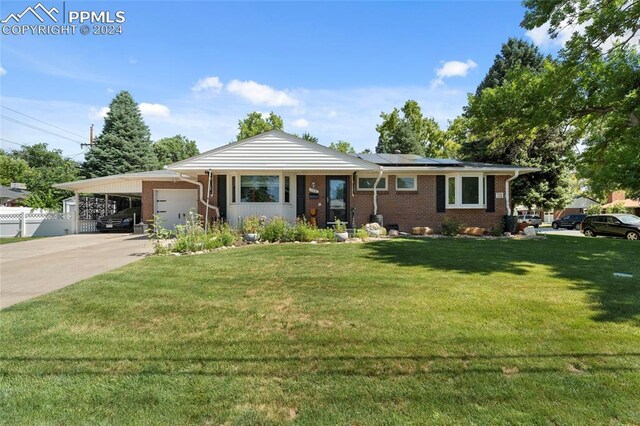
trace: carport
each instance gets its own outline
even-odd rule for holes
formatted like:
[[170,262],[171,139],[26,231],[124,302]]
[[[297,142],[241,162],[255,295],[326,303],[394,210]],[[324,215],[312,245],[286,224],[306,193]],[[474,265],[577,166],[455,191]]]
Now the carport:
[[[75,195],[69,199],[65,200],[65,212],[75,211],[76,233],[96,232],[97,218],[81,218],[79,213],[80,197],[91,194],[101,198],[97,203],[104,202],[105,211],[108,211],[109,199],[115,197],[123,197],[131,199],[140,200],[142,211],[147,213],[136,219],[136,223],[148,220],[155,214],[175,216],[179,218],[186,215],[191,208],[197,208],[197,190],[200,183],[185,175],[169,170],[152,171],[122,174],[63,183],[54,185],[58,189],[73,191]],[[177,197],[168,196],[173,189],[158,189],[149,194],[145,194],[145,182],[160,182],[164,181],[169,188],[176,183],[182,186],[187,183],[187,189],[182,192],[176,192]],[[163,202],[172,209],[158,204]],[[188,202],[190,198],[193,202]]]

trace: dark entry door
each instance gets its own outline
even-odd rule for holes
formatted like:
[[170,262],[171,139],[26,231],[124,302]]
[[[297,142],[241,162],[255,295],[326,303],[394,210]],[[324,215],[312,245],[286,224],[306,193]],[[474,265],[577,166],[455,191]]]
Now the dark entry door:
[[330,224],[334,222],[338,219],[343,222],[347,223],[349,221],[348,216],[348,192],[348,176],[327,176],[327,223]]

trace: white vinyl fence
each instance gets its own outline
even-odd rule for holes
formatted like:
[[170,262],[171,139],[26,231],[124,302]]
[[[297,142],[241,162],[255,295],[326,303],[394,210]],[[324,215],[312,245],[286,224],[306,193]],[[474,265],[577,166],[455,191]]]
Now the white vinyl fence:
[[[75,212],[67,213],[29,213],[24,211],[17,213],[0,213],[0,237],[20,237],[43,236],[59,236],[75,233]],[[92,230],[96,230],[94,224]],[[90,231],[81,231],[84,232],[92,232]]]

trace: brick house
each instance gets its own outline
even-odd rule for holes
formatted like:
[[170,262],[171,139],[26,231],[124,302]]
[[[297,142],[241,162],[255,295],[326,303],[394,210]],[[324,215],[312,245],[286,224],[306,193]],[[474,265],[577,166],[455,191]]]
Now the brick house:
[[533,172],[538,169],[512,166],[463,162],[454,160],[425,158],[409,154],[344,154],[278,130],[274,130],[251,138],[223,146],[168,166],[162,171],[136,173],[58,184],[58,188],[82,192],[127,194],[142,197],[142,220],[149,221],[156,215],[162,216],[167,227],[183,222],[189,211],[195,209],[206,218],[221,218],[236,227],[247,216],[283,217],[293,222],[302,216],[314,221],[321,227],[330,225],[337,219],[348,223],[350,227],[359,227],[371,220],[371,215],[381,215],[385,225],[409,232],[413,226],[427,226],[438,230],[446,218],[457,218],[469,226],[490,227],[498,223],[502,216],[510,213],[509,182],[523,174]]

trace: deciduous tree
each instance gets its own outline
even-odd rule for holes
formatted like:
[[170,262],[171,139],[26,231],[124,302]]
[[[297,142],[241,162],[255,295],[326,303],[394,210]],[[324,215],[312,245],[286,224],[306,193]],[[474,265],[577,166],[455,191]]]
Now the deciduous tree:
[[343,140],[340,140],[336,142],[332,142],[329,146],[329,147],[342,153],[355,154],[356,152],[355,148],[348,142]]
[[153,144],[153,147],[159,166],[162,166],[177,162],[199,154],[196,142],[181,135],[177,135],[172,137],[160,139]]
[[283,121],[281,117],[273,112],[272,112],[265,118],[262,113],[253,111],[255,112],[248,113],[246,119],[239,120],[238,125],[238,132],[236,140],[243,140],[271,130],[283,130]]

